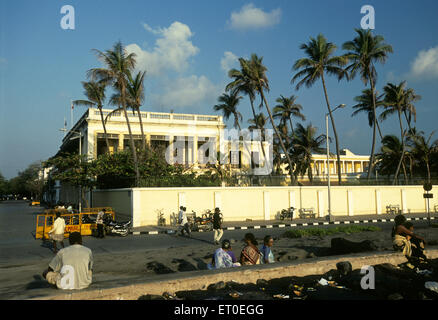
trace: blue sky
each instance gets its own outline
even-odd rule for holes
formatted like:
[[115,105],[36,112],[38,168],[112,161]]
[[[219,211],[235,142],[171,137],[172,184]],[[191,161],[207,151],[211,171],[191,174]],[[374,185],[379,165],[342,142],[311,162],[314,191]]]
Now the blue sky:
[[[353,38],[363,16],[360,12],[362,6],[368,4],[375,8],[376,26],[374,33],[382,35],[394,49],[386,64],[377,68],[379,76],[377,86],[379,90],[389,81],[398,83],[404,79],[423,99],[417,103],[417,127],[428,133],[437,128],[438,101],[438,4],[435,0],[409,1],[361,1],[357,0],[305,1],[272,0],[268,1],[175,1],[82,1],[65,0],[61,1],[2,1],[0,5],[0,130],[0,172],[9,179],[32,162],[46,159],[58,151],[63,134],[57,129],[62,128],[65,116],[70,121],[69,100],[83,98],[81,84],[88,69],[99,65],[91,49],[107,50],[119,39],[130,51],[138,53],[138,68],[147,70],[145,111],[153,111],[214,114],[213,106],[228,80],[224,68],[235,67],[236,57],[248,57],[253,53],[263,56],[271,88],[268,99],[272,108],[278,95],[297,95],[308,121],[323,131],[326,106],[320,84],[297,91],[290,83],[293,62],[304,56],[298,46],[321,32],[340,48],[344,42]],[[370,154],[371,129],[366,125],[366,115],[351,118],[351,107],[355,96],[361,93],[363,86],[359,79],[349,82],[328,79],[328,93],[332,105],[346,104],[347,108],[337,111],[335,119],[341,146],[349,149],[358,154]],[[60,12],[62,5],[72,5],[75,10],[75,30],[63,30],[59,24],[63,16]],[[391,118],[382,124],[384,133],[399,133],[396,118]],[[240,107],[246,122],[250,114],[249,101],[245,98]],[[75,120],[81,116],[85,109],[77,108],[74,112]]]

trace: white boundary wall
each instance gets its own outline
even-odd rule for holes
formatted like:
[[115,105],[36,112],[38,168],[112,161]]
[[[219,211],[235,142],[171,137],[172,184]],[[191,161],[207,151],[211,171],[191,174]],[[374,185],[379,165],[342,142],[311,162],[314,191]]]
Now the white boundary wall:
[[[281,210],[292,206],[296,208],[296,217],[300,208],[312,208],[319,218],[328,215],[328,196],[327,187],[313,187],[223,187],[177,188],[135,188],[104,190],[94,190],[93,195],[93,206],[111,206],[119,213],[132,216],[134,227],[157,225],[159,209],[163,211],[167,225],[171,222],[172,213],[177,214],[179,206],[183,205],[187,207],[187,212],[195,211],[199,216],[207,209],[212,210],[216,207],[220,207],[226,221],[265,220],[273,220],[277,218]],[[332,215],[337,216],[353,216],[374,214],[378,215],[386,212],[386,205],[398,205],[403,213],[426,213],[426,201],[423,197],[424,192],[422,186],[336,186],[331,188]],[[438,204],[438,195],[430,200],[431,212]],[[438,189],[438,185],[431,192]]]

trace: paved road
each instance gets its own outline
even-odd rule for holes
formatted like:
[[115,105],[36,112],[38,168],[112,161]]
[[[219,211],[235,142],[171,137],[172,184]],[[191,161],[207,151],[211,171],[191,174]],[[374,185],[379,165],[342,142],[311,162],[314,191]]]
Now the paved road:
[[[25,260],[46,259],[50,259],[53,255],[52,249],[40,240],[35,240],[33,234],[35,231],[36,215],[41,212],[44,208],[36,207],[30,207],[25,201],[7,201],[0,204],[0,266],[19,264]],[[203,233],[192,233],[192,239],[178,236],[165,234],[151,235],[130,235],[124,238],[107,236],[105,239],[99,239],[92,237],[84,237],[84,244],[92,250],[94,254],[105,253],[116,253],[142,251],[150,249],[163,249],[182,246],[198,245],[202,243],[210,244],[215,247],[212,243],[213,232],[207,232]],[[246,232],[253,232],[257,238],[261,239],[267,234],[277,237],[284,233],[287,228],[274,228],[268,229],[234,230],[225,231],[223,239],[227,238],[238,240],[242,239]],[[392,225],[391,223],[374,223],[372,224],[389,231]],[[427,222],[415,222],[419,226],[426,226]],[[66,238],[65,242],[67,245],[68,241]],[[328,226],[320,226],[324,228]]]

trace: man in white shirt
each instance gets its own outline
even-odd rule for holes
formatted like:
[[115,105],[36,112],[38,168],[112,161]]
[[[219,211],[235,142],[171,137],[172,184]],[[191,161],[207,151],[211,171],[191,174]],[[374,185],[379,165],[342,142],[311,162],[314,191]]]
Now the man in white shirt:
[[190,237],[190,229],[185,211],[186,211],[186,207],[180,206],[179,217],[178,217],[181,228],[181,235],[184,235],[184,230]]
[[63,249],[64,247],[64,242],[63,244],[65,229],[65,221],[61,216],[60,212],[56,212],[56,218],[54,222],[52,230],[48,232],[50,239],[54,240],[53,241],[54,251],[56,254],[58,251],[57,247],[56,242],[60,242],[62,246]]
[[48,269],[43,274],[43,276],[49,283],[57,286],[57,288],[66,290],[81,289],[87,288],[91,284],[92,280],[93,257],[90,249],[82,245],[82,238],[80,232],[71,232],[69,238],[70,246],[60,250],[50,263]]

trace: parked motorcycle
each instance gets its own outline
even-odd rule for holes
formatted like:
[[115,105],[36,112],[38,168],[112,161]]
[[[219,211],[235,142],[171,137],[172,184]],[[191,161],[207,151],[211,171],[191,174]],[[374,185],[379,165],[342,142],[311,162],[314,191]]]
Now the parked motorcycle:
[[283,220],[289,218],[292,220],[293,218],[295,208],[293,207],[291,207],[287,209],[283,209],[280,214],[280,219]]
[[105,233],[109,235],[118,235],[122,237],[126,237],[129,233],[130,228],[129,227],[131,223],[131,220],[124,222],[118,222],[114,221],[110,218],[106,218],[108,219],[104,219]]

